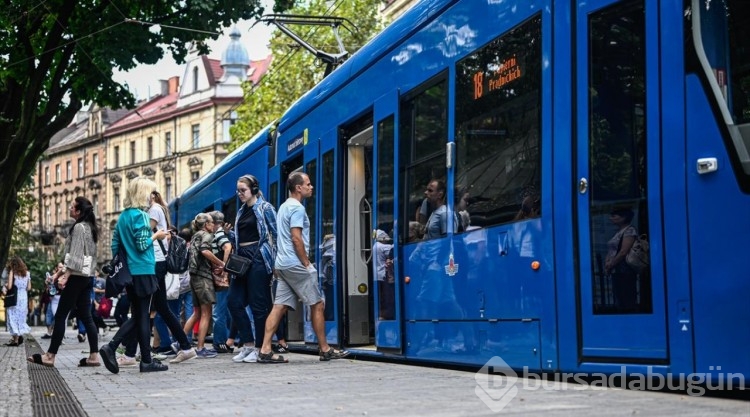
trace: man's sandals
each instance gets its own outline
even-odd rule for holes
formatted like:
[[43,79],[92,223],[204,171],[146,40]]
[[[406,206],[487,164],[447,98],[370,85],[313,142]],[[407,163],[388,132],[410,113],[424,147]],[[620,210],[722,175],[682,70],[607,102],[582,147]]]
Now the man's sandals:
[[328,351],[324,352],[320,351],[319,354],[319,361],[329,361],[335,359],[341,359],[346,357],[351,353],[345,350],[340,350],[338,351],[331,347]]
[[263,353],[259,352],[257,360],[258,363],[288,363],[287,359],[280,355],[275,357],[273,351],[268,353]]

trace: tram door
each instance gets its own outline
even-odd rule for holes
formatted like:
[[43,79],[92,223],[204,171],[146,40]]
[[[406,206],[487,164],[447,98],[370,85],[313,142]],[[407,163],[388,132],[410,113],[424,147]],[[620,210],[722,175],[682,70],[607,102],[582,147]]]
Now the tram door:
[[343,223],[344,249],[345,311],[347,341],[349,345],[372,345],[371,329],[374,324],[372,318],[373,277],[371,268],[373,256],[371,240],[373,206],[372,182],[373,178],[373,126],[370,118],[343,130],[343,138],[346,142],[343,183]]
[[[272,198],[276,198],[278,201],[272,202],[277,209],[288,198],[287,185],[287,181],[289,174],[295,171],[301,171],[303,168],[303,162],[302,155],[298,155],[281,164],[270,172],[270,178],[273,182],[275,175],[279,176],[276,187],[272,185],[274,192]],[[297,301],[297,305],[294,310],[289,310],[286,316],[286,337],[288,341],[300,341],[304,339],[304,330],[303,309],[302,304]]]
[[[336,214],[341,202],[341,198],[337,198],[339,185],[337,179],[340,174],[340,168],[335,158],[338,136],[337,129],[331,129],[322,136],[319,141],[305,147],[305,172],[309,175],[313,185],[313,198],[306,201],[306,209],[311,222],[310,251],[309,258],[317,265],[320,289],[325,299],[325,308],[324,312],[326,339],[329,344],[339,345],[342,329],[340,325],[341,315],[339,294],[341,283],[339,276],[340,261],[337,256],[338,251],[336,231]],[[317,342],[307,313],[305,329],[305,341],[312,343]]]
[[373,259],[372,266],[374,279],[373,296],[373,318],[375,322],[375,344],[378,350],[399,354],[402,350],[401,324],[400,281],[397,265],[399,244],[395,231],[397,230],[395,220],[396,207],[395,197],[398,156],[395,151],[397,142],[396,115],[399,102],[398,90],[394,90],[376,101],[374,106],[375,116],[375,130],[374,149],[375,161],[373,218],[372,237]]
[[[648,0],[598,0],[577,3],[576,74],[577,125],[576,138],[577,160],[576,179],[579,255],[579,354],[583,362],[603,358],[660,363],[667,359],[667,334],[665,312],[665,285],[659,245],[661,232],[660,135],[659,122],[658,3]],[[639,241],[650,242],[650,264],[642,267],[628,263],[619,252]]]

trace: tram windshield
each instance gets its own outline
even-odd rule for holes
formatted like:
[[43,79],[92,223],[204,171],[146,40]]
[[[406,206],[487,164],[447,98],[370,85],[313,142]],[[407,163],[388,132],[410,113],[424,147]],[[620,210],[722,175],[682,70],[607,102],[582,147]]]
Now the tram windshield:
[[685,16],[688,20],[697,56],[703,71],[707,74],[712,92],[718,103],[745,173],[750,175],[750,25],[745,21],[750,14],[750,2],[743,0],[687,0]]

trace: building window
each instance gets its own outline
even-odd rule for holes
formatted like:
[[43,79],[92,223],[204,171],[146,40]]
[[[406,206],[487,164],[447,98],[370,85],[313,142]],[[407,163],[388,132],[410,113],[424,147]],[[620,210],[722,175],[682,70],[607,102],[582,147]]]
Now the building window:
[[197,124],[193,125],[192,126],[192,148],[196,150],[199,146],[200,136],[200,126]]
[[232,111],[229,119],[223,119],[223,127],[222,142],[227,143],[231,141],[231,135],[230,131],[232,126],[236,123],[237,119],[237,115],[236,111]]
[[98,174],[99,172],[99,160],[98,153],[94,153],[93,156],[93,164],[94,174]]
[[98,195],[93,195],[92,199],[92,203],[94,211],[94,214],[98,217],[100,216],[99,209],[99,202]]
[[73,179],[72,174],[72,161],[66,161],[66,179],[67,181],[71,181]]
[[197,92],[198,91],[199,77],[199,71],[197,66],[193,68],[193,92]]
[[83,178],[85,175],[83,158],[78,158],[78,178]]
[[61,169],[60,164],[56,164],[55,175],[56,176],[55,183],[58,184],[61,182]]
[[130,163],[131,165],[136,163],[136,143],[135,141],[131,141],[130,144]]
[[148,137],[147,140],[147,160],[149,160],[149,161],[153,159],[153,137]]
[[193,171],[191,174],[191,182],[193,183],[197,181],[199,179],[200,175],[199,171]]
[[172,181],[171,177],[166,177],[165,180],[165,202],[168,203],[172,200],[172,191],[173,193],[172,186]]
[[62,212],[62,208],[60,203],[59,202],[54,205],[56,205],[55,216],[56,214],[55,221],[55,225],[60,225],[60,220]]
[[45,207],[45,226],[49,227],[50,225],[51,227],[51,209],[49,204],[46,204]]
[[119,212],[120,210],[120,192],[119,187],[115,187],[114,189],[113,198],[113,206],[114,212]]
[[119,150],[119,146],[115,146],[114,149],[114,166],[115,168],[119,168],[120,166],[120,157],[119,159],[120,154]]
[[45,167],[44,174],[44,179],[45,185],[49,186],[50,184],[50,171],[49,167]]
[[172,141],[171,132],[166,132],[165,135],[165,140],[166,156],[171,156],[173,151],[172,148]]

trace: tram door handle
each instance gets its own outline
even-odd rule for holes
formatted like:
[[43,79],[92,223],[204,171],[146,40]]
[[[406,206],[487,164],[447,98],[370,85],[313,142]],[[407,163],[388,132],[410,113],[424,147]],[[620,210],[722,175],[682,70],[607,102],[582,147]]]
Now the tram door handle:
[[588,181],[585,177],[582,177],[579,181],[578,187],[579,189],[579,193],[581,194],[585,194],[588,190],[589,186]]

